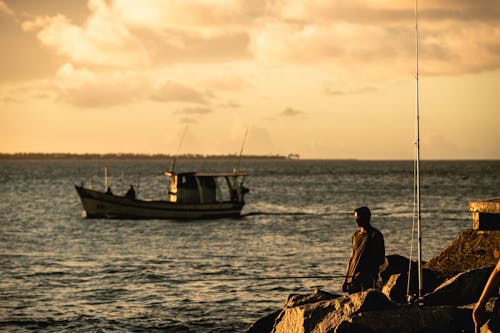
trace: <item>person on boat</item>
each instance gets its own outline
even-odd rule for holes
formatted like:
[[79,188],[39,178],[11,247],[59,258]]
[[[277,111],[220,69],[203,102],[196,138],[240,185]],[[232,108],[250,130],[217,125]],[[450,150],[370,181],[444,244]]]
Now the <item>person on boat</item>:
[[371,226],[370,222],[371,216],[370,208],[365,207],[355,208],[354,215],[359,230],[352,235],[352,253],[348,265],[345,280],[342,287],[343,292],[353,293],[376,287],[379,280],[379,275],[380,267],[385,261],[385,248],[383,235],[380,231]]
[[111,195],[113,195],[111,188],[112,187],[107,187],[107,189],[105,193]]
[[129,185],[129,188],[125,195],[125,197],[129,198],[130,199],[135,200],[136,195],[135,190],[133,186],[134,185]]
[[485,308],[486,304],[491,297],[495,297],[498,293],[499,288],[500,284],[500,259],[499,259],[496,266],[490,275],[488,279],[480,297],[478,301],[474,307],[472,314],[473,321],[477,328],[481,328],[489,319],[488,326],[488,332],[500,332],[499,309],[495,309],[491,319],[487,314]]

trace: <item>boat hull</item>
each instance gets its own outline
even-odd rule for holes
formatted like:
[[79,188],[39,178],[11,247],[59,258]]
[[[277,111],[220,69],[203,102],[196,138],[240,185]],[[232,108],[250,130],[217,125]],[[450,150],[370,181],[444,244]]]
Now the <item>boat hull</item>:
[[81,201],[83,208],[82,216],[86,218],[102,218],[125,219],[206,219],[228,217],[239,217],[245,202],[224,202],[193,204],[188,204],[165,201],[151,201],[134,199],[105,193],[84,188],[85,187],[74,185]]

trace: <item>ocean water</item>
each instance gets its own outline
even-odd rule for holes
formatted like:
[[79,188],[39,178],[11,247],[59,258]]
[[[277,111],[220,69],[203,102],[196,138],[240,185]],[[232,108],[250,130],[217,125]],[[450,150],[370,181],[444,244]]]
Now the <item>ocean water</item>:
[[[0,160],[0,331],[17,332],[143,332],[241,332],[257,319],[281,308],[289,293],[309,293],[316,288],[339,293],[350,249],[351,234],[356,230],[352,210],[364,204],[372,209],[372,224],[384,234],[387,254],[409,255],[413,212],[413,161],[243,160],[240,169],[250,173],[245,185],[251,189],[241,218],[195,221],[82,219],[80,213],[82,208],[72,184],[92,181],[95,187],[103,187],[103,167],[108,167],[111,187],[116,194],[125,191],[130,183],[135,184],[139,196],[165,199],[166,183],[162,175],[170,161],[144,159],[132,160]],[[467,209],[467,201],[500,195],[500,161],[423,161],[421,165],[423,258],[428,261],[464,230],[472,226],[471,216]],[[229,160],[177,160],[177,171],[230,171],[235,163]]]

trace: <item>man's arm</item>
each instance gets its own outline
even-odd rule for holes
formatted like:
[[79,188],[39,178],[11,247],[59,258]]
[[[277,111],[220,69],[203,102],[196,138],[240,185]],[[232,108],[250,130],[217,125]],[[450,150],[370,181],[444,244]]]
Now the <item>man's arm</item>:
[[489,298],[493,296],[494,292],[498,292],[498,288],[500,283],[500,259],[490,276],[488,280],[478,301],[473,310],[473,319],[477,327],[481,327],[487,321],[485,310],[485,306]]

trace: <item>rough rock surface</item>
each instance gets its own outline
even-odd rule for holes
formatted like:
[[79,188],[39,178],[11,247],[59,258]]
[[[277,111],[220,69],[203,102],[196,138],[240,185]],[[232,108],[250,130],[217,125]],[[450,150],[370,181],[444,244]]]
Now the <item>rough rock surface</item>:
[[337,326],[334,333],[387,332],[403,332],[407,333],[426,332],[437,332],[441,333],[452,332],[463,332],[473,327],[470,309],[446,306],[432,307],[428,306],[420,307],[417,305],[405,305],[391,310],[362,312],[352,316],[348,317]]
[[[390,255],[385,258],[387,258],[386,265],[380,275],[384,286],[383,289],[384,294],[388,296],[390,300],[400,303],[406,303],[406,297],[408,286],[408,272],[410,263],[409,259],[399,255]],[[433,291],[436,287],[442,283],[443,281],[436,278],[436,274],[434,272],[427,269],[423,269],[423,278],[425,282],[423,286],[423,292],[426,293]],[[412,260],[411,265],[410,294],[414,295],[418,295],[418,278],[417,263]]]
[[497,261],[494,254],[495,250],[500,249],[500,231],[483,231],[468,229],[451,242],[447,248],[437,256],[425,264],[423,267],[435,272],[437,277],[443,279],[447,279],[457,274],[471,269],[495,265]]
[[[345,296],[308,303],[289,303],[275,320],[274,327],[266,326],[255,327],[247,332],[272,333],[359,333],[368,332],[372,333],[393,332],[466,332],[472,330],[471,308],[451,306],[427,306],[421,307],[415,304],[411,305],[398,305],[389,301],[381,292],[375,289]],[[295,295],[296,299],[311,300],[324,293],[316,290],[312,295]]]
[[407,300],[406,295],[408,279],[407,278],[407,274],[401,273],[392,275],[387,282],[383,285],[382,292],[392,301],[398,303],[406,303]]
[[366,291],[323,301],[284,308],[282,312],[276,320],[272,333],[296,333],[309,332],[313,333],[330,332],[334,332],[335,328],[347,317],[359,312],[381,309],[389,309],[397,306],[388,300],[381,292],[375,289],[371,289]]
[[292,294],[289,295],[284,306],[289,308],[301,305],[313,303],[321,301],[328,300],[340,297],[343,295],[334,294],[330,293],[317,289],[315,289],[310,295]]
[[489,267],[474,269],[458,274],[437,287],[434,291],[425,295],[423,301],[425,305],[464,305],[477,302],[478,299],[494,267],[493,265]]
[[281,312],[281,309],[261,318],[251,325],[244,333],[267,333],[272,331],[276,319]]

